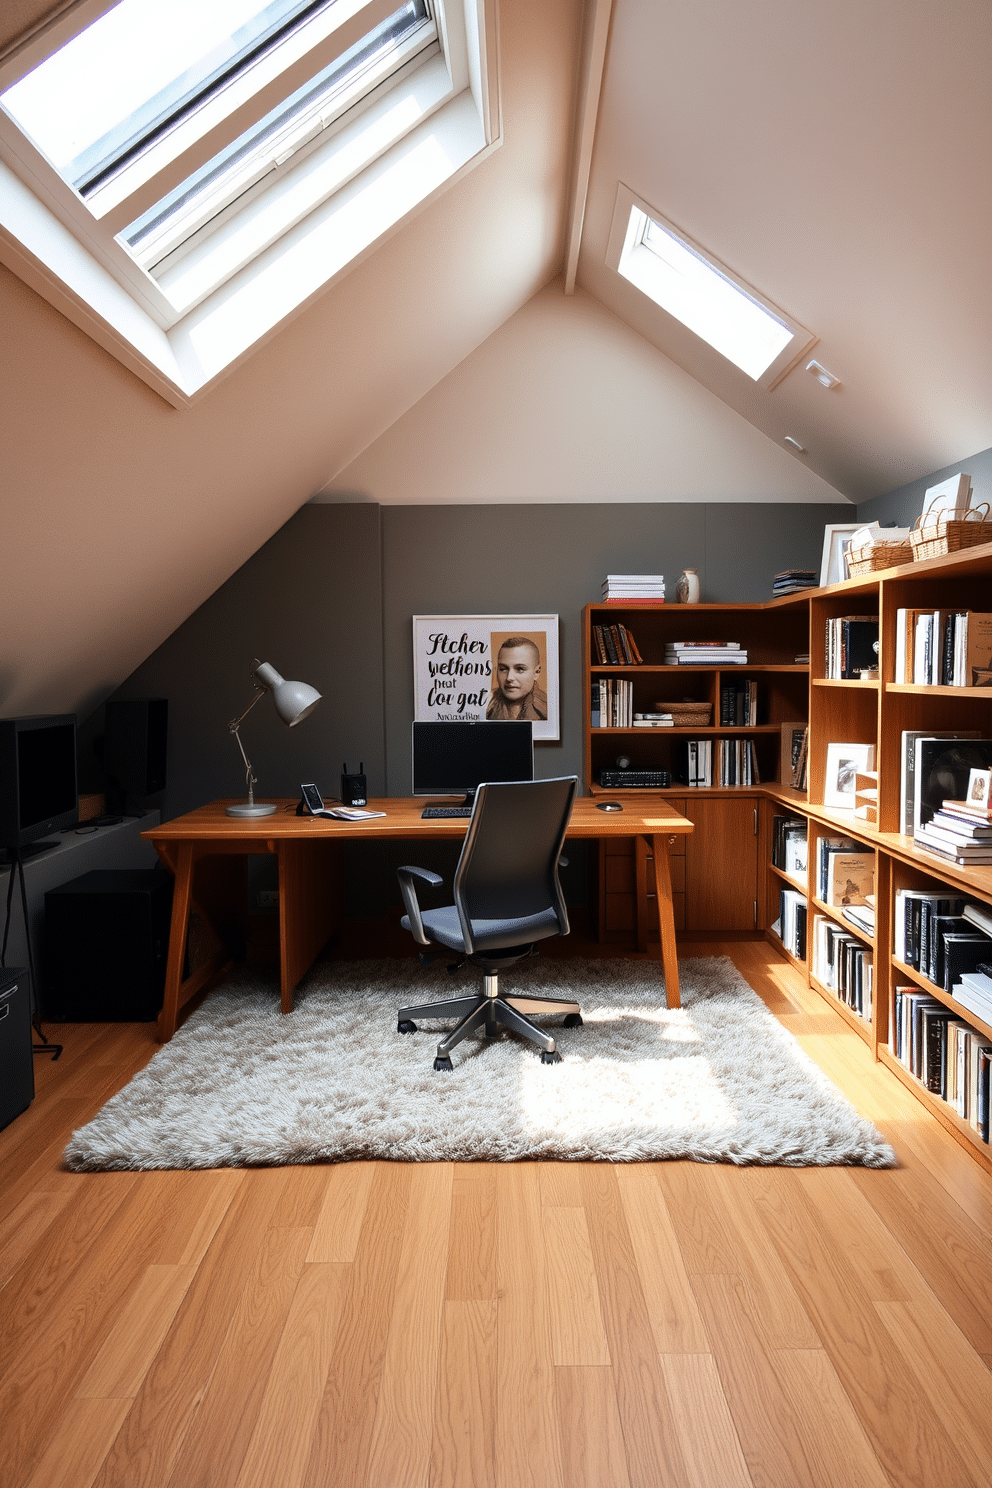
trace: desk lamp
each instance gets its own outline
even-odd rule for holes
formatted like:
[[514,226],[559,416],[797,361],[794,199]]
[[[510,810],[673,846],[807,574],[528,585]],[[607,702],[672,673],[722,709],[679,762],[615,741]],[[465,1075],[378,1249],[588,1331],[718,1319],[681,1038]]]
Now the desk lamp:
[[261,662],[256,658],[250,663],[249,673],[255,684],[255,694],[244,712],[228,724],[229,730],[235,737],[246,767],[247,801],[226,807],[227,815],[242,818],[252,818],[266,816],[276,812],[277,806],[273,803],[255,803],[252,786],[257,783],[240,738],[240,725],[251,709],[266,692],[271,692],[277,713],[288,727],[293,727],[312,711],[322,696],[315,688],[298,681],[285,681],[271,664]]

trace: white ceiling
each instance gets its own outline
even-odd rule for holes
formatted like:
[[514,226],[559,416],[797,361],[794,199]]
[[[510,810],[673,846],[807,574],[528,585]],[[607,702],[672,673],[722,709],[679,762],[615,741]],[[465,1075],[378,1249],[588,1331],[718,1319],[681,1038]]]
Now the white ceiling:
[[[789,433],[807,448],[810,468],[855,501],[891,489],[992,445],[992,109],[992,3],[988,0],[751,0],[614,0],[578,271],[578,283],[776,442]],[[603,264],[619,181],[821,339],[812,354],[842,380],[841,388],[825,391],[801,365],[772,393],[763,392]]]
[[[736,418],[769,437],[780,460],[786,432],[808,447],[795,489],[812,493],[820,480],[857,501],[992,446],[992,294],[992,133],[987,95],[992,46],[992,0],[751,0],[614,0],[578,268],[578,287],[682,368],[730,412],[724,468],[733,469]],[[582,0],[500,0],[503,146],[403,228],[193,407],[175,411],[5,269],[0,274],[5,343],[0,389],[5,486],[2,525],[5,573],[0,705],[4,712],[92,708],[318,489],[333,489],[336,479],[562,272],[573,178]],[[618,180],[622,181],[821,338],[816,354],[844,384],[828,394],[801,369],[765,395],[654,310],[602,263]],[[51,9],[51,0],[9,0],[0,9],[0,47]],[[561,321],[539,309],[515,338],[524,346],[538,320]],[[599,499],[629,499],[620,485]]]

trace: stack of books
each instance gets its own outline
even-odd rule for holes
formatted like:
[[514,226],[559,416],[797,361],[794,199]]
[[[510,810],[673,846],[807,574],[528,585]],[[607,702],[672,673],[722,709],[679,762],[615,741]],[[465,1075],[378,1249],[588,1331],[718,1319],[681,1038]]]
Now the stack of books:
[[602,598],[603,602],[628,604],[634,602],[665,603],[665,582],[664,575],[608,574],[602,583]]
[[907,608],[897,610],[895,679],[897,683],[970,687],[992,687],[992,613],[943,609],[918,610]]
[[992,808],[973,805],[967,801],[946,799],[929,820],[917,826],[914,833],[914,843],[925,850],[960,865],[992,863]]
[[674,718],[671,713],[657,712],[635,713],[633,720],[634,727],[654,728],[674,726]]
[[793,818],[777,815],[773,819],[772,842],[772,864],[805,886],[807,873],[807,822],[805,818]]
[[720,724],[724,726],[755,726],[757,722],[757,683],[749,679],[738,685],[731,683],[721,686],[720,697]]
[[664,665],[711,666],[727,666],[747,663],[747,652],[736,642],[707,640],[673,642],[665,643]]
[[815,571],[799,570],[787,570],[774,575],[773,586],[773,599],[788,594],[802,591],[818,586],[819,576]]

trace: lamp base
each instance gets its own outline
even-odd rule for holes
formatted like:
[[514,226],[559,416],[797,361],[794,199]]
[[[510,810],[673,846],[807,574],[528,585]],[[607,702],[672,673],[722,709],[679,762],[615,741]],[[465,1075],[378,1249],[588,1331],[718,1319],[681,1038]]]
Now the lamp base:
[[277,805],[273,803],[257,803],[249,804],[245,802],[226,807],[226,814],[233,817],[244,818],[254,818],[267,816],[277,812]]

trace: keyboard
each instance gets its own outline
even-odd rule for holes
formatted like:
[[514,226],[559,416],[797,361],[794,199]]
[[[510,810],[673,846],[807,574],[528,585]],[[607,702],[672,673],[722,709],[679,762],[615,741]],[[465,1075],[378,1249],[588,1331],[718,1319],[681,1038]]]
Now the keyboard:
[[423,809],[421,819],[437,819],[472,818],[472,808],[465,806],[430,806]]

